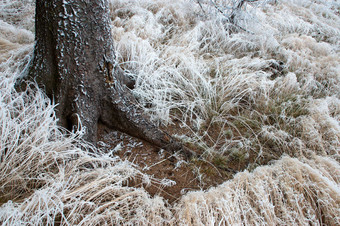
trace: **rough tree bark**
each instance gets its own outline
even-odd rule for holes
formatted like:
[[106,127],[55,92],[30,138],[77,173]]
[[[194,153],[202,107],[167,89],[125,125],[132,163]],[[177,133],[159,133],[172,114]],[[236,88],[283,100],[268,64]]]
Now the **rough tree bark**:
[[[33,79],[45,90],[48,97],[57,102],[56,112],[60,125],[71,130],[77,124],[79,118],[86,131],[85,139],[93,143],[97,142],[97,135],[98,123],[102,123],[110,127],[133,136],[147,141],[161,148],[171,151],[184,149],[182,145],[150,122],[136,106],[136,101],[127,86],[134,84],[127,78],[117,64],[113,44],[113,39],[111,33],[108,4],[108,0],[36,0],[36,43],[32,65],[29,72],[29,79]],[[186,150],[187,155],[191,152]]]

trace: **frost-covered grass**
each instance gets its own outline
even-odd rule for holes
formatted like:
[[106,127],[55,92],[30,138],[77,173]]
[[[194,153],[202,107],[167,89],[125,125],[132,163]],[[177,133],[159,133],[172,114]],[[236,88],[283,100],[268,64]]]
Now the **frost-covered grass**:
[[326,155],[338,155],[340,133],[339,120],[339,41],[340,33],[339,4],[334,1],[318,1],[314,3],[307,1],[269,1],[261,7],[248,4],[247,13],[240,14],[240,24],[247,30],[230,31],[230,26],[225,20],[226,16],[220,13],[207,1],[200,1],[203,9],[193,1],[177,1],[169,3],[162,1],[112,1],[114,35],[122,66],[136,76],[137,87],[134,91],[147,112],[153,115],[153,119],[164,125],[172,124],[174,119],[182,121],[182,126],[189,127],[192,133],[186,135],[188,140],[198,143],[210,152],[222,152],[226,154],[236,148],[243,152],[254,152],[260,159],[266,155],[275,159],[286,153],[295,156],[304,154],[309,151]]
[[60,223],[64,225],[101,225],[107,223],[114,225],[128,222],[132,224],[159,224],[168,220],[170,215],[170,210],[166,208],[163,200],[158,197],[152,198],[144,189],[128,187],[129,181],[137,179],[143,183],[159,182],[140,172],[130,163],[103,153],[81,140],[82,131],[68,134],[56,125],[57,120],[54,113],[54,106],[42,92],[33,87],[28,89],[26,93],[17,93],[14,88],[14,78],[20,76],[17,71],[4,70],[11,64],[9,60],[1,64],[0,81],[1,108],[0,115],[1,134],[0,143],[1,150],[0,161],[0,221],[2,225],[54,225],[54,223]]
[[[228,164],[228,160],[249,162],[248,171],[240,172],[232,179],[207,191],[192,192],[183,196],[175,206],[170,206],[160,197],[151,198],[144,189],[128,187],[129,181],[135,178],[147,184],[154,180],[136,169],[133,164],[104,154],[81,140],[82,130],[69,135],[58,127],[53,105],[39,89],[32,88],[27,93],[17,93],[14,88],[15,79],[23,75],[32,54],[34,37],[34,2],[29,0],[21,1],[13,0],[0,2],[0,221],[2,225],[43,225],[57,223],[65,225],[115,225],[119,224],[134,225],[254,225],[284,225],[288,224],[309,225],[340,225],[339,205],[340,195],[339,183],[340,117],[340,30],[339,5],[337,1],[315,0],[260,1],[246,5],[246,10],[239,13],[237,19],[238,28],[226,22],[226,17],[207,1],[203,1],[177,0],[172,1],[156,0],[111,0],[113,32],[116,47],[121,66],[137,80],[137,86],[134,92],[141,105],[154,121],[163,126],[174,124],[180,128],[177,137],[203,152],[205,161],[212,161],[217,156]],[[255,167],[272,159],[279,159],[266,166]],[[219,1],[220,8],[230,1]]]
[[339,172],[339,163],[332,159],[323,157],[316,157],[311,160],[300,161],[292,158],[284,157],[273,165],[257,168],[253,173],[245,172],[237,174],[233,180],[228,181],[221,185],[206,192],[193,192],[182,198],[179,204],[175,207],[176,211],[176,218],[180,220],[178,224],[189,225],[187,224],[196,225],[322,225],[321,221],[326,225],[337,225],[339,222],[340,211],[339,206],[339,175],[332,174],[330,171]]

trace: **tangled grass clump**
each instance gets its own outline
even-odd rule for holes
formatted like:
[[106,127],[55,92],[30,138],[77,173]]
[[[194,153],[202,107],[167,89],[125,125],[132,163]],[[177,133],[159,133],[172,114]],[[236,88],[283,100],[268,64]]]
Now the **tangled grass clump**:
[[[34,38],[34,2],[29,0],[21,1],[14,0],[0,2],[0,224],[5,225],[186,225],[235,225],[246,224],[281,225],[286,224],[339,225],[339,174],[340,120],[339,41],[340,33],[339,4],[335,1],[317,0],[312,2],[308,0],[270,1],[259,8],[249,4],[247,14],[240,15],[236,24],[244,29],[230,31],[225,23],[225,15],[218,12],[210,15],[206,4],[212,1],[200,1],[205,13],[196,1],[133,0],[129,1],[110,0],[111,15],[116,48],[122,69],[136,78],[136,87],[133,91],[140,104],[157,124],[177,127],[177,137],[204,154],[195,163],[204,162],[218,168],[227,168],[231,162],[243,165],[243,169],[231,179],[206,191],[197,191],[186,194],[173,206],[160,197],[152,197],[141,187],[129,187],[131,181],[136,180],[147,185],[152,182],[161,182],[139,171],[137,166],[107,154],[81,140],[82,131],[67,132],[57,126],[53,103],[33,84],[24,92],[18,93],[14,88],[16,79],[24,75],[32,54]],[[198,170],[198,178],[204,173]]]

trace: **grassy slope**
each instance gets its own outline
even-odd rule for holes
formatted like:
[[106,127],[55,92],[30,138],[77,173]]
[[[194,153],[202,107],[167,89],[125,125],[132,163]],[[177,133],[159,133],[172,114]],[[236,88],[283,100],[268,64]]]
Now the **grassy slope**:
[[[269,165],[260,167],[251,172],[245,171],[237,174],[235,178],[205,192],[193,192],[184,196],[176,206],[167,206],[160,197],[151,198],[143,189],[126,187],[128,178],[141,177],[146,184],[154,179],[141,173],[130,163],[102,154],[90,154],[90,146],[81,141],[81,131],[66,138],[57,128],[52,106],[40,91],[31,91],[29,95],[16,93],[13,87],[15,79],[20,76],[31,55],[33,46],[33,7],[29,1],[12,1],[0,4],[0,129],[0,193],[2,202],[9,201],[0,207],[0,220],[4,225],[23,224],[52,224],[56,219],[65,224],[91,225],[96,224],[177,224],[212,225],[220,223],[229,225],[248,224],[325,224],[334,225],[340,224],[339,201],[339,177],[340,173],[339,156],[340,131],[339,42],[340,33],[339,4],[334,1],[281,1],[256,9],[249,5],[246,14],[240,15],[239,25],[249,31],[226,34],[224,18],[208,5],[203,4],[204,14],[198,5],[188,1],[137,0],[131,1],[112,0],[113,31],[121,65],[137,79],[135,94],[155,122],[165,125],[176,123],[185,128],[186,134],[179,133],[178,137],[203,151],[205,158],[212,161],[217,156],[221,157],[219,163],[223,165],[232,159],[246,162],[253,159],[247,170],[253,170],[258,165],[269,159],[281,159]],[[283,62],[284,69],[277,73],[274,65]]]

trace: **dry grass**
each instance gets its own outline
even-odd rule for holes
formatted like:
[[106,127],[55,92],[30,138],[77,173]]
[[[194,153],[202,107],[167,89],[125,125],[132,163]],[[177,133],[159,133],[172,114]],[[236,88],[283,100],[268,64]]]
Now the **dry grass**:
[[[82,131],[68,133],[57,127],[53,105],[39,89],[33,88],[24,93],[17,93],[14,88],[16,78],[24,75],[33,50],[33,20],[34,6],[31,1],[19,1],[13,0],[0,2],[0,222],[4,225],[51,225],[58,223],[65,225],[238,225],[340,225],[339,205],[340,195],[339,187],[340,107],[339,54],[340,32],[339,3],[335,1],[316,0],[267,1],[266,5],[260,7],[249,4],[246,11],[239,18],[239,26],[247,30],[230,31],[230,26],[226,25],[224,16],[214,10],[207,1],[201,1],[204,11],[193,1],[178,0],[174,1],[152,0],[111,1],[113,32],[117,51],[122,67],[136,79],[137,86],[134,92],[141,105],[154,121],[165,126],[176,122],[188,132],[176,135],[184,141],[201,148],[207,161],[219,156],[223,160],[233,157],[246,162],[250,155],[254,160],[247,168],[253,172],[244,171],[237,174],[235,178],[207,191],[193,192],[186,195],[174,206],[167,205],[161,197],[151,197],[143,188],[130,188],[127,183],[135,178],[147,184],[156,179],[141,173],[133,164],[105,154],[81,140]],[[268,159],[281,159],[266,166],[255,167]]]
[[331,171],[336,172],[340,170],[338,162],[326,157],[314,157],[310,160],[306,160],[301,161],[287,157],[285,157],[271,165],[257,168],[253,173],[245,172],[237,174],[233,180],[228,181],[217,187],[204,192],[193,192],[186,195],[176,207],[176,218],[180,220],[175,224],[182,225],[323,225],[337,225],[339,222],[340,211],[339,210],[339,175],[331,174]]

